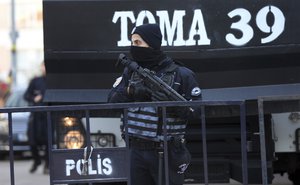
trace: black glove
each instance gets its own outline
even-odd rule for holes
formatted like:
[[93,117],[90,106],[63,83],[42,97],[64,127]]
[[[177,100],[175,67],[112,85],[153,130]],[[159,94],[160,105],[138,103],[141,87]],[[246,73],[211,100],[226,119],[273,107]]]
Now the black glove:
[[143,81],[142,80],[137,82],[131,83],[129,84],[128,91],[129,96],[130,96],[136,101],[150,101],[151,99],[151,94],[148,88],[145,86]]
[[154,89],[151,93],[151,100],[154,101],[171,101],[171,99],[163,92],[155,90]]

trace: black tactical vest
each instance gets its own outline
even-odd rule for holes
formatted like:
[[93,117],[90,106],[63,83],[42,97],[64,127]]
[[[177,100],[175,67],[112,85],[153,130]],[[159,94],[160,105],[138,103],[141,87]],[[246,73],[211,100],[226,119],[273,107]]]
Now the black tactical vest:
[[[129,134],[135,137],[145,138],[158,141],[163,139],[163,132],[161,111],[157,110],[157,108],[153,107],[141,107],[137,108],[128,108],[128,130]],[[171,113],[167,113],[166,121],[167,135],[169,139],[176,135],[185,135],[186,121]],[[165,72],[162,73],[160,78],[165,82],[172,87],[174,83],[174,81],[176,74],[177,65],[173,63],[166,68]],[[134,83],[143,80],[138,74],[134,72],[131,77],[131,83]]]

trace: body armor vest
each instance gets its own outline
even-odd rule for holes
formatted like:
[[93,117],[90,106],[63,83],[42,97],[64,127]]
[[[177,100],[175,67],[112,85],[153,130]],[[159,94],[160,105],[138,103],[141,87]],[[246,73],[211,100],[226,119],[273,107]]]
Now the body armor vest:
[[[149,139],[157,141],[163,140],[163,124],[162,120],[161,111],[157,110],[160,108],[152,107],[140,107],[136,108],[128,108],[128,133],[133,136],[143,138]],[[173,113],[167,110],[166,122],[167,134],[169,140],[172,136],[179,135],[185,135],[186,121],[180,118]],[[167,68],[162,74],[161,79],[165,82],[172,87],[174,83],[175,75],[176,75],[175,70],[178,66],[175,64],[170,64]],[[143,80],[138,74],[134,72],[131,77],[131,82],[134,83]]]

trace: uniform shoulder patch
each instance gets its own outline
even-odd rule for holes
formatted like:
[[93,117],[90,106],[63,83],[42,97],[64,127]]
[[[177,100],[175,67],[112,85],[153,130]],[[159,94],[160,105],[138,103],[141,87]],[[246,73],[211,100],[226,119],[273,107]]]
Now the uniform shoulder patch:
[[114,88],[118,86],[122,80],[122,77],[118,77],[115,82],[114,81],[113,88]]
[[194,96],[199,96],[201,93],[201,89],[198,87],[194,87],[191,92],[191,95]]

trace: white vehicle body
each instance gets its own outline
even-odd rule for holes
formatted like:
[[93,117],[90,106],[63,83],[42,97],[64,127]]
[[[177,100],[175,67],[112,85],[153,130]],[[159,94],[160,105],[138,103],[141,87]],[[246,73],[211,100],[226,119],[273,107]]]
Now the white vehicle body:
[[284,113],[272,114],[273,133],[273,137],[275,145],[275,152],[297,152],[296,147],[297,141],[296,143],[297,138],[298,140],[300,139],[295,137],[299,131],[300,127],[300,112],[291,112],[289,113]]
[[[90,118],[90,130],[92,143],[95,142],[94,147],[111,147],[115,146],[117,147],[121,147],[125,146],[125,143],[123,138],[122,137],[121,129],[120,127],[122,123],[120,118]],[[86,128],[86,119],[84,118],[82,120]],[[114,135],[114,142],[112,139],[110,134]]]

